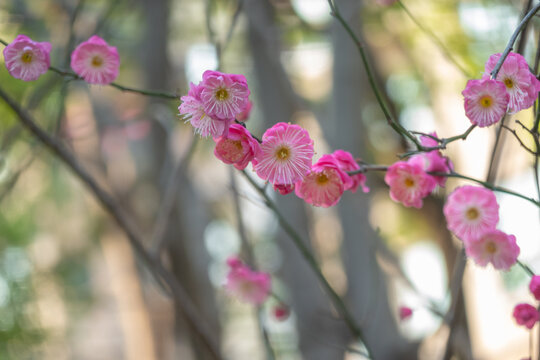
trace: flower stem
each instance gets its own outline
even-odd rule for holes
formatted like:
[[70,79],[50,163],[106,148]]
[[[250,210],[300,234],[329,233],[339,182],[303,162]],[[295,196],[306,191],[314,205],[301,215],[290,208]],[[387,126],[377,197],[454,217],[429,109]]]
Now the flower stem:
[[[347,326],[355,337],[363,341],[363,335],[361,330],[341,298],[330,285],[324,276],[315,258],[300,236],[283,216],[275,204],[266,193],[244,170],[242,173],[245,177],[264,199],[266,205],[276,216],[282,228],[289,236],[304,258],[312,269],[337,310],[343,318]],[[370,352],[368,346],[364,340],[364,345],[369,354]]]

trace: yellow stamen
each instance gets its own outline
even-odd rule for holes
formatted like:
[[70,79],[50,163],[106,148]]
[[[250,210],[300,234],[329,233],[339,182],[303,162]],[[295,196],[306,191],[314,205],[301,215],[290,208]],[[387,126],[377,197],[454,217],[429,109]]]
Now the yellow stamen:
[[228,99],[229,95],[228,91],[226,89],[222,88],[221,88],[215,92],[215,96],[217,100],[222,101],[224,101]]
[[509,78],[507,78],[504,80],[504,84],[505,84],[507,88],[513,88],[514,84],[513,80]]
[[415,181],[411,178],[406,178],[404,181],[405,186],[409,188],[414,186],[415,185]]
[[478,218],[480,214],[479,215],[479,211],[475,208],[471,208],[466,211],[466,215],[467,219],[472,220],[474,220]]
[[324,173],[321,173],[316,176],[316,182],[318,185],[322,185],[326,184],[329,180],[328,176]]
[[485,246],[485,250],[490,254],[494,254],[497,250],[497,249],[496,245],[492,242],[488,242]]
[[91,61],[92,66],[96,67],[100,67],[103,63],[103,59],[99,56],[98,57],[97,55],[93,57]]
[[285,146],[280,146],[282,147],[278,148],[275,154],[278,160],[287,160],[290,156],[290,150],[289,148]]
[[25,63],[31,63],[33,58],[33,53],[30,51],[25,51],[21,56],[21,61]]
[[483,96],[480,100],[480,105],[486,108],[490,107],[492,104],[493,99],[489,96]]

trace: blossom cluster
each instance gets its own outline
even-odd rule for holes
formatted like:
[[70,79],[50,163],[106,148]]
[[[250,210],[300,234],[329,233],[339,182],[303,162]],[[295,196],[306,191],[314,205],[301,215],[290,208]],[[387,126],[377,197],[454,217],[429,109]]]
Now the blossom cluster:
[[516,263],[520,250],[513,235],[509,235],[496,229],[499,219],[499,206],[493,192],[486,188],[475,186],[462,186],[454,190],[448,198],[443,210],[446,218],[448,229],[463,241],[467,255],[472,258],[479,266],[485,266],[490,262],[495,269],[507,270]]
[[540,90],[540,81],[532,74],[526,61],[522,55],[510,52],[504,61],[495,79],[490,78],[501,56],[499,53],[491,55],[485,65],[485,71],[481,79],[469,80],[463,92],[465,112],[471,123],[481,127],[485,127],[498,123],[507,112],[513,114],[532,106],[537,98]]
[[252,136],[241,121],[247,120],[252,104],[249,99],[250,92],[244,75],[222,73],[210,70],[203,73],[202,80],[198,85],[191,83],[189,93],[181,98],[182,103],[178,110],[202,137],[212,136],[216,144],[214,151],[215,156],[226,164],[231,164],[241,171],[251,162],[257,175],[262,179],[272,184],[275,190],[284,195],[293,192],[308,203],[317,206],[327,207],[335,205],[347,189],[355,193],[360,186],[364,192],[370,191],[365,184],[366,176],[359,172],[360,166],[351,154],[343,150],[338,150],[331,154],[325,154],[316,163],[312,163],[314,155],[314,143],[308,132],[299,125],[280,122],[265,131],[260,142]]
[[[71,67],[77,75],[89,83],[105,85],[114,81],[118,75],[120,62],[118,52],[116,47],[108,45],[106,41],[95,35],[86,41],[79,44],[71,54]],[[3,52],[5,60],[5,66],[12,77],[26,81],[31,81],[36,80],[43,74],[47,72],[50,66],[50,60],[51,44],[48,42],[37,42],[24,35],[18,35],[13,41],[5,47]]]
[[262,304],[267,298],[270,293],[271,287],[271,279],[269,274],[262,272],[253,271],[237,257],[233,256],[228,259],[227,262],[229,269],[226,279],[225,287],[227,291],[241,300],[247,303],[258,305]]
[[[420,208],[423,206],[423,199],[427,196],[438,186],[444,187],[446,180],[445,176],[429,174],[432,173],[450,173],[453,169],[453,165],[450,159],[443,156],[439,150],[436,149],[428,152],[417,154],[412,156],[406,161],[398,161],[389,167],[384,179],[386,183],[390,188],[390,197],[397,202],[401,202],[404,206]],[[433,139],[437,137],[436,133],[433,133],[428,136],[421,136],[421,145],[428,147],[435,147],[438,143]]]
[[[514,308],[513,315],[517,323],[524,326],[528,329],[532,329],[536,323],[540,320],[540,314],[537,308],[530,304],[526,303],[519,303]],[[531,279],[529,285],[529,289],[537,301],[540,301],[540,275],[534,275]]]

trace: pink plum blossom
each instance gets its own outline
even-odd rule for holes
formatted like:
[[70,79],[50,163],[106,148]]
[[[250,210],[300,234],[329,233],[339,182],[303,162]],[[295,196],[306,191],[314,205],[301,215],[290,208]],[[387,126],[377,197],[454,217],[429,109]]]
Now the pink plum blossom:
[[436,183],[433,177],[425,173],[422,164],[412,161],[398,161],[389,167],[384,179],[386,184],[390,187],[390,195],[391,199],[397,202],[401,202],[406,207],[411,207],[421,208],[423,204],[422,199],[428,195],[435,188]]
[[464,241],[466,254],[474,260],[479,266],[485,266],[489,263],[491,263],[495,269],[507,270],[516,263],[520,251],[519,247],[516,243],[516,238],[512,235],[508,235],[501,231],[494,229],[488,230],[477,237],[471,238],[466,238]]
[[290,315],[290,310],[288,306],[282,303],[280,303],[275,306],[274,306],[272,310],[274,318],[278,321],[285,321]]
[[242,122],[244,122],[248,120],[252,109],[253,103],[249,100],[248,100],[245,107],[244,108],[236,117],[236,120]]
[[18,79],[25,81],[32,81],[37,79],[48,70],[50,63],[50,58],[51,44],[48,42],[36,42],[24,35],[18,35],[14,40],[4,48],[3,52],[5,60],[5,65],[10,75]]
[[[423,164],[424,171],[427,172],[449,173],[453,171],[453,164],[450,159],[442,155],[439,150],[431,150],[433,151],[426,152],[412,156],[410,161],[415,162],[421,160]],[[420,138],[422,146],[429,147],[436,147],[439,142],[428,136],[421,136]],[[438,186],[445,187],[447,177],[444,176],[437,176],[431,175],[435,180]],[[435,137],[438,135],[434,132],[429,135]]]
[[71,66],[75,73],[81,77],[87,82],[91,84],[96,84],[105,85],[114,81],[118,75],[119,71],[120,61],[117,48],[113,46],[109,46],[106,41],[95,35],[77,46],[71,55]]
[[229,269],[226,279],[225,287],[229,293],[237,297],[242,301],[256,305],[262,304],[267,298],[270,293],[271,285],[271,278],[268,273],[253,271],[240,260],[236,257],[232,257],[227,260],[227,262]]
[[294,125],[281,122],[276,124],[265,132],[262,139],[261,150],[255,157],[253,161],[254,166],[257,173],[260,178],[268,181],[274,185],[277,184],[286,185],[295,183],[303,178],[311,168],[312,158],[314,154],[313,141],[309,136],[308,132],[298,125]]
[[215,156],[226,164],[232,164],[239,170],[244,170],[258,151],[260,147],[258,142],[252,136],[248,130],[241,125],[237,124],[232,124],[229,128],[228,134],[215,139],[216,143],[214,151]]
[[290,193],[295,190],[295,185],[293,184],[274,184],[273,186],[274,190],[278,191],[281,195],[286,195]]
[[190,117],[185,121],[189,121],[197,133],[198,133],[203,137],[211,136],[215,137],[226,136],[230,125],[232,121],[230,120],[222,120],[214,118],[206,114],[201,98],[202,86],[200,86],[190,83],[190,89],[187,95],[181,97],[182,104],[180,105],[178,109],[181,115],[187,115]]
[[487,231],[495,228],[499,220],[499,216],[498,211],[499,207],[494,194],[491,190],[481,187],[468,185],[457,188],[449,196],[443,209],[446,219],[448,229],[463,240],[478,237]]
[[306,202],[315,206],[329,207],[335,205],[340,199],[344,191],[344,185],[343,178],[349,176],[340,169],[338,164],[334,157],[330,155],[323,155],[319,161],[313,165],[311,170],[303,179],[296,183],[295,192],[297,196],[305,200]]
[[520,303],[515,306],[513,313],[513,315],[517,323],[524,326],[529,330],[533,328],[536,323],[540,320],[540,315],[535,307],[529,304],[525,303]]
[[[332,153],[332,155],[338,163],[340,169],[345,172],[349,172],[356,171],[360,169],[359,165],[350,152],[342,150],[337,150]],[[361,185],[362,191],[365,193],[369,192],[369,188],[365,184],[367,179],[365,174],[361,173],[356,173],[358,174],[348,175],[348,178],[344,180],[345,190],[351,190],[354,194]]]
[[500,121],[506,112],[509,101],[509,97],[504,84],[500,81],[485,78],[480,80],[468,80],[466,87],[463,91],[465,112],[471,123],[481,127],[486,127],[494,124]]
[[538,275],[534,275],[531,279],[530,283],[529,284],[529,289],[534,296],[537,301],[540,301],[540,276]]
[[405,320],[411,317],[413,313],[412,309],[406,306],[400,306],[399,309],[399,317],[401,321]]
[[[523,56],[514,52],[510,52],[501,67],[496,79],[503,83],[509,96],[508,112],[512,114],[532,106],[537,98],[540,90],[540,83],[534,75],[530,71],[527,62]],[[501,52],[490,56],[485,65],[485,70],[484,77],[490,77],[492,72],[501,56]]]
[[218,71],[207,70],[203,74],[203,81],[199,84],[202,88],[200,96],[202,101],[205,113],[214,118],[221,120],[233,121],[237,115],[246,109],[250,92],[245,77],[242,75],[222,73]]

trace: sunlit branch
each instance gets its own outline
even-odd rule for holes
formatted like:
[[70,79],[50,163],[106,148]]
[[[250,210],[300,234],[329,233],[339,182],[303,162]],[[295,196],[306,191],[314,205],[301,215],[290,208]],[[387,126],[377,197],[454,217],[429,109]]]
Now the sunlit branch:
[[453,56],[451,51],[449,51],[440,39],[430,30],[423,26],[409,10],[404,4],[401,0],[396,1],[402,8],[409,17],[420,29],[423,32],[433,41],[446,56],[448,60],[456,66],[461,72],[465,77],[470,78],[472,77],[466,69],[461,65],[457,61]]

